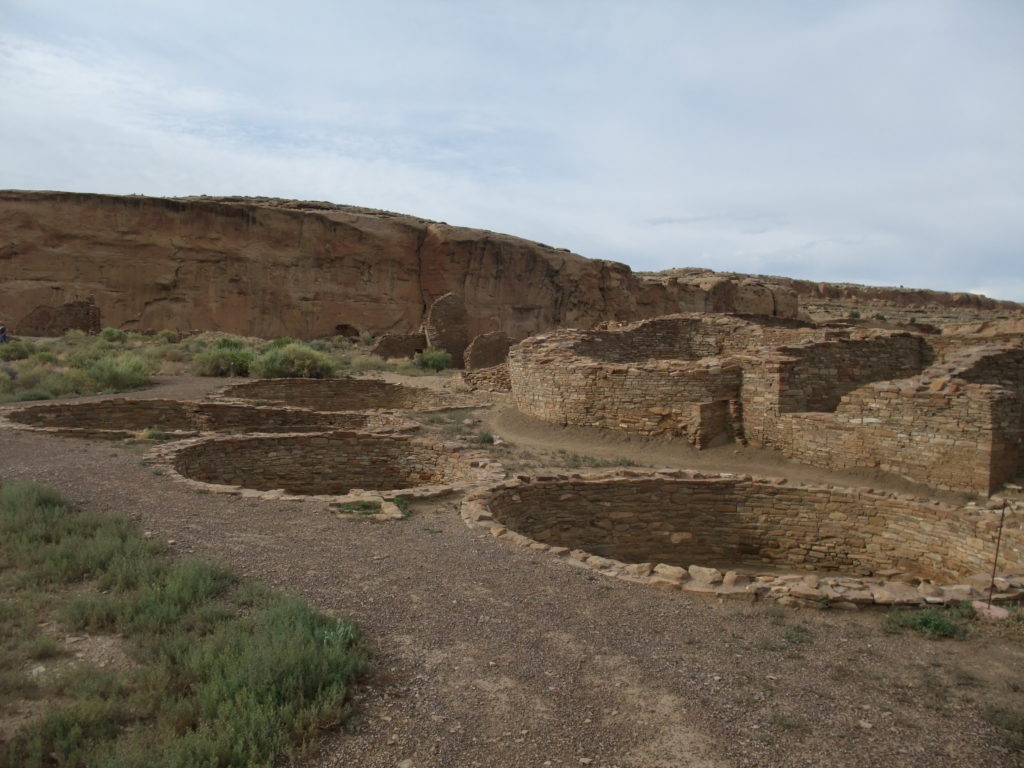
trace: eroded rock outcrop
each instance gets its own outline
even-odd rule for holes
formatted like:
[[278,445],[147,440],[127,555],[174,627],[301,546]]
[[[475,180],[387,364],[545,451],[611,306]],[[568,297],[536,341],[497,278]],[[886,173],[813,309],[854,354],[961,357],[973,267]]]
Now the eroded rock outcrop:
[[687,310],[730,311],[756,300],[758,309],[793,317],[796,297],[790,289],[769,288],[771,307],[760,283],[728,278],[685,279],[635,274],[624,264],[590,259],[559,249],[508,235],[438,223],[411,216],[349,206],[259,198],[159,198],[53,192],[4,191],[0,193],[0,266],[5,276],[0,292],[4,321],[18,334],[19,322],[39,307],[51,308],[93,297],[106,325],[134,329],[210,329],[267,337],[286,335],[308,338],[333,335],[345,324],[374,334],[417,332],[431,303],[447,292],[456,292],[465,300],[468,338],[499,329],[515,339],[560,326],[588,327],[605,319],[628,320]]
[[[388,212],[329,203],[258,198],[160,198],[54,192],[0,191],[0,314],[15,334],[31,313],[93,298],[105,325],[142,330],[212,329],[265,337],[288,335],[306,338],[333,336],[347,327],[376,334],[418,332],[432,303],[449,291],[462,296],[466,310],[467,338],[499,329],[515,339],[560,326],[587,328],[606,320],[627,321],[680,312],[740,312],[796,318],[799,298],[826,301],[833,290],[859,297],[859,286],[824,287],[804,281],[683,269],[659,273],[635,273],[620,263],[591,259],[525,239]],[[891,302],[917,300],[1015,307],[970,295],[901,291]]]

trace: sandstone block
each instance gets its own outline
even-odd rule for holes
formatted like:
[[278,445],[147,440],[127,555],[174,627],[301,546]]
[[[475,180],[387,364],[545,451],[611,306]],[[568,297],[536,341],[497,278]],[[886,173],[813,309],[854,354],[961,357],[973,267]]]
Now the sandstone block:
[[722,582],[724,576],[719,569],[692,565],[688,569],[689,576],[695,582],[703,584],[713,584]]

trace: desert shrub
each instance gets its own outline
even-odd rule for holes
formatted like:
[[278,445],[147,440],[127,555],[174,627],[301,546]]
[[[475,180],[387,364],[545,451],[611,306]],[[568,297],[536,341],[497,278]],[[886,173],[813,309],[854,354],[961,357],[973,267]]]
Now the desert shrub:
[[483,444],[493,444],[495,440],[493,434],[487,431],[481,430],[476,433],[471,439],[472,442]]
[[55,365],[58,361],[57,356],[48,351],[38,351],[32,357],[32,359],[41,364],[50,365]]
[[415,358],[415,362],[422,367],[438,372],[452,366],[453,356],[445,350],[429,347],[424,351],[417,354]]
[[67,360],[70,365],[78,368],[87,369],[103,358],[111,355],[117,347],[101,338],[100,337],[90,342],[86,341],[76,345],[67,355]]
[[150,368],[146,361],[133,353],[124,353],[115,357],[111,356],[100,358],[88,368],[88,375],[95,383],[98,391],[115,392],[142,387],[150,383]]
[[334,371],[335,364],[329,357],[300,343],[293,343],[282,347],[274,347],[262,353],[252,364],[252,375],[262,378],[329,378]]
[[200,376],[212,376],[216,377],[229,376],[248,376],[252,365],[254,356],[251,351],[245,348],[223,347],[216,345],[199,353],[193,360],[192,369],[194,373]]
[[[168,558],[164,542],[147,538],[125,518],[74,511],[48,488],[21,483],[6,483],[0,487],[0,582],[5,599],[0,608],[6,647],[23,656],[16,663],[60,653],[59,645],[39,634],[35,611],[4,612],[6,606],[31,606],[45,586],[47,598],[63,629],[117,632],[124,640],[135,663],[130,670],[104,669],[84,661],[35,683],[49,707],[0,745],[0,768],[27,766],[213,766],[224,768],[279,765],[347,717],[350,683],[368,668],[368,656],[356,624],[322,615],[297,599],[252,582],[242,582],[223,568],[198,561]],[[4,676],[5,694],[28,684]],[[72,585],[92,580],[101,591],[81,591]]]
[[224,336],[216,340],[212,346],[216,349],[223,349],[234,350],[247,349],[248,347],[247,343],[241,338],[230,336]]
[[260,351],[263,353],[273,349],[283,348],[284,347],[293,344],[302,344],[297,340],[290,337],[280,337],[269,342],[262,347]]
[[901,611],[892,611],[886,617],[884,625],[887,630],[893,632],[903,629],[910,629],[930,639],[962,639],[969,633],[969,627],[966,623],[968,613],[959,607],[940,609],[933,607],[923,610]]
[[54,393],[42,386],[36,386],[17,391],[12,398],[12,402],[20,402],[40,400],[49,400],[55,397]]
[[128,338],[128,334],[122,330],[111,327],[107,327],[101,331],[100,336],[103,340],[109,343],[114,343],[123,344]]
[[166,343],[177,343],[180,339],[180,335],[176,332],[168,329],[164,329],[159,331],[154,335],[154,339]]
[[5,344],[0,344],[0,360],[5,361],[12,361],[26,359],[35,354],[38,350],[37,346],[31,342],[21,341],[12,341]]

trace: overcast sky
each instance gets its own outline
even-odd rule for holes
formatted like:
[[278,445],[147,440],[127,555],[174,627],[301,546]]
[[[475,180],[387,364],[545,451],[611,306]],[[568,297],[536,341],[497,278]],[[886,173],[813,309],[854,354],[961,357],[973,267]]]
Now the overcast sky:
[[314,199],[387,209],[521,236],[645,270],[690,266],[828,280],[973,291],[1024,302],[1024,3],[1020,0],[817,0],[666,2],[360,0],[356,2],[0,0],[0,187],[153,195],[234,194]]

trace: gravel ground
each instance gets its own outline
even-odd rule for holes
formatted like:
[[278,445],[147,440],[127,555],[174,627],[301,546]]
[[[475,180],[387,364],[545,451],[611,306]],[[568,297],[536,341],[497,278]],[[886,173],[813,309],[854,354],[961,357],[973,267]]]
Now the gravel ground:
[[[356,694],[357,715],[347,732],[328,734],[303,766],[613,766],[628,767],[808,766],[1022,766],[1021,754],[1009,751],[981,713],[988,703],[1024,709],[1024,642],[1006,632],[984,627],[966,641],[931,642],[910,634],[885,634],[880,612],[796,611],[758,604],[721,602],[619,582],[497,540],[464,526],[457,514],[457,499],[415,504],[410,518],[387,523],[335,518],[319,503],[262,501],[193,492],[143,466],[141,446],[0,431],[0,477],[33,479],[56,487],[87,508],[125,512],[178,549],[223,561],[249,576],[292,590],[325,611],[358,619],[376,651],[376,670]],[[179,377],[132,397],[196,397],[225,382]]]

